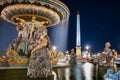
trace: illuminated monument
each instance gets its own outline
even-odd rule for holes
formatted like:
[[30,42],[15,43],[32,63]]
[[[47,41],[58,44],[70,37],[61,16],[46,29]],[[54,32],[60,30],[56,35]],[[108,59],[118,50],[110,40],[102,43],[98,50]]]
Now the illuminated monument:
[[76,61],[80,61],[81,59],[81,40],[80,36],[81,38],[80,29],[80,14],[78,10],[77,17],[77,27],[76,32],[77,30],[76,37]]
[[69,15],[69,10],[66,5],[59,0],[1,0],[0,3],[0,14],[3,19],[13,24],[15,24],[16,28],[16,29],[18,32],[18,37],[11,42],[6,52],[7,52],[6,54],[7,60],[10,66],[27,66],[28,62],[29,62],[28,58],[30,58],[30,62],[28,68],[27,76],[31,78],[46,77],[47,77],[51,76],[52,72],[52,67],[50,62],[49,53],[51,49],[51,46],[49,45],[50,41],[47,34],[47,27],[55,25],[68,19]]

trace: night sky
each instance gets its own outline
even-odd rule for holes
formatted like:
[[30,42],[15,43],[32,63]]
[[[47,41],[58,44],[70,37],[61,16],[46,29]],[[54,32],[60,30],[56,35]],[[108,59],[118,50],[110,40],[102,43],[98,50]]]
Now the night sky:
[[[85,45],[90,45],[90,49],[95,52],[98,52],[103,50],[104,48],[104,44],[109,41],[111,44],[111,49],[113,49],[120,50],[120,2],[118,2],[115,0],[60,0],[62,1],[67,5],[70,11],[69,25],[68,42],[68,47],[67,49],[69,50],[73,48],[75,48],[76,44],[76,15],[78,10],[80,11],[81,29],[81,35],[82,49],[86,48],[85,47]],[[6,50],[9,43],[17,36],[17,32],[15,29],[14,25],[11,24],[1,19],[0,22],[0,52],[1,50],[5,51]]]
[[75,34],[76,28],[76,14],[78,10],[80,11],[81,27],[81,35],[82,41],[81,39],[82,45],[82,49],[86,48],[85,47],[85,45],[90,45],[91,49],[92,50],[96,52],[102,51],[104,48],[104,44],[109,41],[111,44],[111,49],[113,49],[120,50],[120,2],[116,0],[60,0],[62,1],[69,7],[70,11],[71,15],[70,13],[69,30],[69,48],[72,48],[70,47],[75,46],[75,38],[76,32]]

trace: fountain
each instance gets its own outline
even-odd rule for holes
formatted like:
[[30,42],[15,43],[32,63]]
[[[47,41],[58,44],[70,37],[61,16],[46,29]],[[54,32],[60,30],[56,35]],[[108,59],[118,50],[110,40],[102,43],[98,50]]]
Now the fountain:
[[16,25],[16,29],[18,32],[18,37],[11,42],[7,50],[6,57],[9,65],[12,66],[16,67],[21,66],[27,66],[28,62],[29,63],[27,75],[28,77],[33,78],[44,77],[48,77],[52,75],[52,67],[50,62],[49,53],[50,49],[51,51],[50,41],[47,34],[47,27],[56,25],[57,24],[66,21],[69,17],[69,10],[65,4],[58,0],[1,0],[0,3],[0,14],[3,19],[11,23]]
[[104,76],[104,79],[107,80],[119,80],[120,78],[120,71],[117,71],[115,74],[112,69],[108,69]]
[[113,59],[114,56],[111,49],[110,48],[111,44],[110,46],[110,42],[106,42],[104,52],[102,53],[101,54],[98,60],[98,65],[101,66],[113,66],[114,65],[113,62],[114,62]]

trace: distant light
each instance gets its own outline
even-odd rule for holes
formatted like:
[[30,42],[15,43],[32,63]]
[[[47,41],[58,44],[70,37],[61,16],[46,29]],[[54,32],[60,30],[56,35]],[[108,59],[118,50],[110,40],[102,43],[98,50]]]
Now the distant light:
[[90,48],[90,46],[88,45],[85,47],[88,51]]
[[6,56],[1,56],[4,58],[6,58]]
[[56,46],[53,46],[52,49],[55,50],[56,50]]
[[70,52],[66,51],[67,54]]
[[89,57],[90,57],[90,54],[86,55]]
[[87,53],[88,53],[88,51],[84,51]]
[[115,52],[114,48],[112,51]]

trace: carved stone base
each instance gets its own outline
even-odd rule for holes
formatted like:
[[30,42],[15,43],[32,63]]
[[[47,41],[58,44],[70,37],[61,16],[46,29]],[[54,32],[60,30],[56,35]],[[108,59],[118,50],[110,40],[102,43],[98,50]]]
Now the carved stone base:
[[76,56],[76,62],[83,62],[83,60],[81,56]]
[[27,76],[31,78],[42,78],[46,77],[46,78],[52,75],[52,67],[50,63],[50,60],[48,54],[47,48],[41,48],[43,49],[36,50],[36,51],[32,53],[32,55],[29,66],[28,65],[28,69]]

